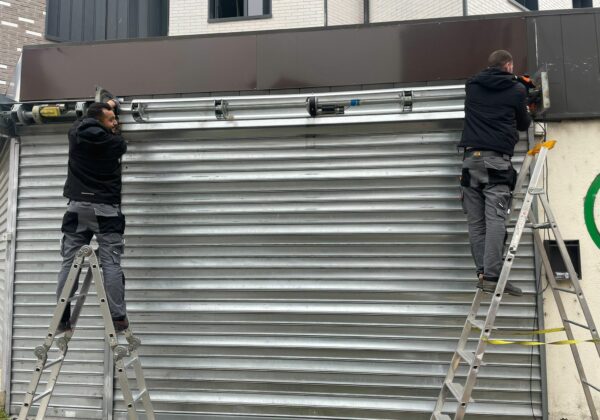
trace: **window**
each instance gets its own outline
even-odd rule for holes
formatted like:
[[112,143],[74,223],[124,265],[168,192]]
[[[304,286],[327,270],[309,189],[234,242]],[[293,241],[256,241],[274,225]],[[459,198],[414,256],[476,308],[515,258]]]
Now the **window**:
[[580,8],[593,7],[593,1],[591,0],[573,0],[573,8]]
[[271,17],[271,0],[209,0],[209,21],[222,20],[237,20],[246,19],[267,18]]
[[513,0],[530,10],[539,10],[539,7],[538,0]]

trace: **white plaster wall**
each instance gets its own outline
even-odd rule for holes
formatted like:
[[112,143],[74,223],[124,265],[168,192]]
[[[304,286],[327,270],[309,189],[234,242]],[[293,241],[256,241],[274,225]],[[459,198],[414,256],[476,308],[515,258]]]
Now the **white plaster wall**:
[[222,22],[208,22],[208,0],[170,0],[169,36],[197,34],[219,33],[296,28],[324,26],[324,0],[272,0],[272,18]]
[[379,22],[409,20],[435,18],[439,17],[462,16],[462,0],[446,0],[442,1],[430,0],[370,0],[370,22]]
[[571,0],[539,0],[538,4],[539,6],[539,10],[565,9],[572,9],[573,4]]
[[328,26],[355,24],[363,23],[364,19],[364,0],[328,0],[327,12],[328,14]]
[[[600,134],[600,120],[553,123],[548,124],[548,138],[558,140],[557,146],[548,154],[548,191],[549,199],[561,233],[565,239],[579,239],[581,249],[582,277],[581,284],[595,321],[596,326],[600,326],[600,250],[592,240],[586,228],[583,209],[584,198],[592,182],[600,172],[600,150],[597,145]],[[550,420],[586,420],[591,418],[573,360],[569,346],[547,346],[547,361]],[[600,360],[592,342],[578,345],[584,364],[587,368],[588,380],[593,384],[600,387]],[[545,328],[562,326],[551,292],[548,289],[544,295]],[[563,293],[565,306],[570,319],[584,323],[584,319],[580,312],[574,296]],[[574,332],[578,338],[591,338],[582,328],[574,327]],[[596,204],[596,223],[600,225],[600,196]],[[566,338],[565,333],[553,333],[548,338],[554,340]],[[592,390],[596,403],[596,407],[600,407],[600,393]]]

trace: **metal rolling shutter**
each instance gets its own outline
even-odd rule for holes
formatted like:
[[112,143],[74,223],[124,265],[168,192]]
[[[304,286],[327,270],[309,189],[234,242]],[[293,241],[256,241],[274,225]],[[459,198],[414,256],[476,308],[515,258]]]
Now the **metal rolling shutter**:
[[[21,140],[17,221],[17,241],[14,295],[13,346],[11,389],[11,413],[16,413],[22,403],[25,391],[30,380],[35,359],[32,350],[43,342],[56,304],[55,295],[56,281],[61,259],[59,254],[60,228],[67,200],[61,196],[66,174],[67,150],[66,133],[68,126],[59,125],[30,131],[24,130]],[[80,320],[76,334],[69,346],[69,354],[64,364],[47,413],[48,417],[85,419],[90,418],[101,419],[104,390],[104,343],[99,310],[95,293],[90,293]],[[42,378],[39,390],[44,389],[47,373]],[[58,353],[53,351],[49,357],[53,358]]]
[[[324,125],[285,127],[281,121],[268,128],[247,128],[202,129],[204,122],[159,127],[157,116],[140,107],[138,118],[150,118],[150,124],[132,122],[126,106],[124,120],[128,126],[129,150],[124,159],[123,205],[127,220],[124,267],[127,278],[127,301],[133,328],[143,341],[142,361],[157,415],[163,419],[252,419],[428,419],[473,296],[475,280],[457,182],[461,160],[455,149],[460,135],[457,120],[406,114],[406,122],[380,122],[368,115],[356,117],[354,125],[336,123],[336,118],[323,119]],[[60,221],[66,205],[61,195],[66,169],[66,126],[23,128],[20,170],[11,411],[16,411],[33,365],[32,349],[39,344],[50,319],[59,260]],[[537,348],[489,347],[468,418],[522,420],[541,415],[541,370]],[[84,311],[86,329],[79,329],[51,406],[56,417],[103,418],[102,408],[113,403],[110,391],[103,401],[103,344],[99,315],[92,307]],[[521,299],[505,298],[497,325],[528,330],[534,325],[535,310],[533,246],[529,237],[524,239],[511,277],[529,293]],[[210,118],[211,102],[188,108],[185,116],[168,102],[150,105],[174,121],[189,121],[190,115]],[[421,93],[415,90],[410,97],[415,113],[448,109],[444,95],[422,106],[416,101]],[[114,391],[114,419],[126,418],[119,388]],[[305,99],[296,97],[300,110],[281,110],[281,115],[303,116]],[[265,113],[244,109],[238,115],[253,117]],[[387,105],[375,102],[375,112],[388,112]],[[405,101],[389,111],[402,113]]]
[[[156,410],[170,419],[263,419],[275,417],[288,419],[428,419],[473,295],[475,281],[457,183],[461,158],[457,155],[458,130],[398,133],[395,127],[378,124],[365,127],[338,126],[322,134],[303,135],[302,130],[271,129],[249,132],[160,131],[132,134],[124,165],[124,210],[128,219],[125,266],[131,318],[144,343],[143,362]],[[491,347],[486,357],[488,365],[481,371],[469,417],[524,419],[540,414],[540,368],[537,350],[509,347]],[[530,329],[535,313],[535,297],[528,295],[521,299],[505,298],[498,325]],[[534,275],[531,240],[525,239],[512,277],[527,290],[532,292]],[[125,418],[122,399],[116,390],[116,418]]]

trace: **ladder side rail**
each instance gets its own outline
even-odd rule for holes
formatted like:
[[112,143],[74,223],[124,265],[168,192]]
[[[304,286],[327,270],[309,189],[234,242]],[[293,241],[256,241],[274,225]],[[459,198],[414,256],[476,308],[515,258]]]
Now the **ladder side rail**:
[[581,308],[592,338],[595,339],[595,346],[600,358],[600,336],[594,322],[593,317],[586,299],[581,287],[578,276],[573,265],[562,236],[556,223],[554,215],[550,207],[546,194],[540,194],[540,200],[549,220],[551,223],[551,228],[555,237],[560,253],[568,272],[569,272],[570,280],[580,304]]
[[433,420],[435,415],[441,414],[443,410],[444,402],[447,396],[448,390],[445,383],[451,382],[454,378],[457,369],[460,363],[461,358],[458,351],[465,348],[470,334],[472,330],[470,319],[475,319],[484,296],[484,292],[480,289],[478,289],[474,298],[465,323],[455,351],[445,378],[442,384],[441,389],[432,414],[432,420]]
[[153,406],[149,394],[149,390],[146,383],[141,364],[137,350],[131,351],[131,356],[135,358],[133,365],[137,383],[138,389],[140,392],[144,392],[141,398],[144,409],[146,413],[146,420],[153,420],[155,419]]
[[531,164],[534,162],[534,155],[526,153],[520,170],[518,174],[514,189],[513,190],[514,193],[518,193],[522,192],[523,185],[525,185],[525,181],[528,175]]
[[35,366],[33,375],[23,401],[17,420],[26,420],[30,409],[33,404],[33,400],[40,380],[43,373],[43,369],[47,359],[47,356],[38,359]]
[[[104,286],[104,281],[103,276],[97,256],[93,251],[89,257],[90,265],[89,270],[92,272],[102,315],[104,321],[106,338],[112,351],[115,352],[118,348],[118,341],[116,332],[113,325],[112,318],[108,304],[108,300]],[[124,354],[115,354],[114,357],[117,375],[127,408],[129,420],[138,420],[132,393],[129,384],[123,359]]]
[[[85,257],[81,251],[78,251],[74,259],[58,302],[54,312],[43,345],[36,347],[34,352],[38,359],[34,368],[34,372],[17,418],[19,420],[26,420],[34,400],[37,389],[47,361],[47,353],[55,339],[56,331],[66,307],[69,296],[78,277]],[[59,365],[62,366],[62,360]],[[46,396],[49,399],[51,395]]]
[[76,254],[64,285],[56,307],[53,316],[51,323],[49,327],[44,345],[48,350],[53,343],[56,330],[58,327],[74,286],[77,283],[85,257],[84,253],[80,249]]
[[[570,341],[575,339],[571,326],[565,319],[567,319],[566,311],[559,291],[556,290],[557,284],[554,274],[539,231],[535,230],[533,233],[535,242],[539,250],[542,260],[546,276],[553,294],[565,331],[567,337]],[[580,379],[586,400],[592,416],[592,420],[599,420],[598,413],[595,406],[591,392],[588,386],[584,385],[583,382],[587,382],[587,378],[577,346],[573,344],[570,346],[573,357]],[[530,219],[535,223],[535,216],[531,214]]]
[[61,351],[58,360],[61,360],[52,367],[45,392],[49,393],[42,399],[38,409],[36,420],[44,420],[46,412],[60,373],[65,359],[68,351],[68,343],[71,337],[62,337],[57,340]]
[[115,357],[115,364],[117,377],[119,382],[124,399],[128,414],[128,420],[136,420],[138,419],[136,411],[135,404],[132,392],[130,388],[125,366],[124,365],[124,360],[122,356],[117,356],[119,357]]

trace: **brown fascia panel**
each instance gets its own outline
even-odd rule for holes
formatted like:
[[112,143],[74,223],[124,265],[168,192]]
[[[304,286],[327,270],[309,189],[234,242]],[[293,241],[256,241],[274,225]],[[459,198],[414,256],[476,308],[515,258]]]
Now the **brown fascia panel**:
[[91,97],[97,84],[121,96],[160,95],[241,91],[261,91],[383,84],[426,83],[438,81],[466,79],[484,67],[490,52],[496,49],[508,49],[514,55],[516,71],[525,71],[527,63],[527,33],[525,16],[484,18],[444,19],[398,23],[362,25],[348,27],[219,35],[154,38],[141,40],[75,44],[60,44],[26,47],[23,52],[21,101],[76,99]]

